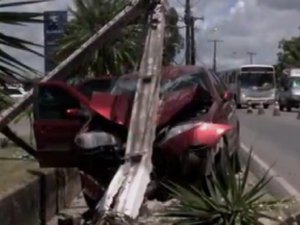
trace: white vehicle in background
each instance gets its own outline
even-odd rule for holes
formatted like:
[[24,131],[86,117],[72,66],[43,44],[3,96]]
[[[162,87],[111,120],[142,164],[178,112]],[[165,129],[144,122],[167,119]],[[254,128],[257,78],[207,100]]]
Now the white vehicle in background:
[[221,77],[225,82],[230,90],[234,95],[235,100],[238,108],[240,108],[244,105],[249,103],[254,106],[258,104],[262,103],[265,108],[268,108],[269,105],[275,102],[276,98],[276,77],[274,65],[252,64],[247,65],[243,65],[236,69],[224,71],[220,73]]
[[286,107],[287,111],[292,111],[292,108],[299,108],[300,104],[300,68],[294,68],[292,69],[288,69],[284,70],[280,80],[280,86],[278,99],[280,110],[282,110],[283,111]]
[[3,88],[4,93],[8,95],[10,98],[15,99],[15,100],[20,99],[26,96],[27,92],[25,91],[23,87],[13,86],[7,86],[4,90]]

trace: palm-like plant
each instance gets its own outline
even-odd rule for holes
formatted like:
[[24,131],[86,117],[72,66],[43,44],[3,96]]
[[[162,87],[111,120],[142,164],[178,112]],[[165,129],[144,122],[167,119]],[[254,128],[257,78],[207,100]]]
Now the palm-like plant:
[[[78,63],[78,67],[73,69],[78,73],[85,75],[87,74],[100,75],[106,74],[119,75],[131,69],[135,66],[141,56],[143,48],[143,14],[141,18],[121,29],[118,34],[113,37],[107,37],[105,44],[100,45],[98,49],[92,54],[86,57]],[[74,0],[75,10],[70,9],[71,13],[74,17],[66,27],[66,35],[62,38],[60,47],[57,53],[57,60],[61,61],[69,55],[87,40],[100,28],[113,18],[122,8],[130,2],[127,0]],[[180,42],[180,35],[174,31],[171,33],[177,35],[176,39],[169,39],[169,41]],[[181,47],[181,45],[174,43],[174,46],[168,46],[168,51],[171,48],[176,49]],[[173,56],[177,53],[174,50]]]
[[[34,71],[33,69],[14,57],[10,54],[9,54],[7,50],[0,48],[0,72],[8,75],[20,78],[24,78],[23,74],[25,70]],[[14,26],[18,25],[22,25],[25,23],[40,23],[43,21],[40,17],[44,14],[40,13],[21,12],[0,11],[0,24],[12,25]],[[39,52],[35,51],[32,47],[36,47],[41,46],[30,41],[22,39],[18,37],[9,35],[4,33],[5,32],[0,32],[0,44],[3,46],[25,51],[30,52],[37,55],[42,56]],[[44,2],[46,0],[34,0],[32,1],[27,1],[4,3],[0,3],[0,10],[9,7],[13,7]]]
[[218,175],[213,175],[211,180],[208,181],[208,185],[210,193],[209,195],[203,191],[195,188],[187,189],[174,184],[166,186],[173,193],[175,198],[179,199],[180,204],[167,209],[167,212],[162,215],[165,217],[178,218],[178,225],[240,225],[247,225],[251,224],[256,225],[262,225],[259,219],[266,218],[270,220],[278,221],[278,219],[267,214],[267,212],[278,208],[282,203],[286,203],[286,201],[268,200],[264,199],[265,195],[265,188],[270,180],[268,177],[268,171],[253,187],[248,187],[249,172],[251,155],[250,153],[246,166],[244,174],[241,176],[236,177],[235,172],[229,168],[227,168],[222,171],[228,171],[222,175],[228,180],[227,187],[224,187],[217,176]]
[[[16,79],[21,79],[25,78],[24,74],[27,72],[35,72],[35,70],[19,60],[12,56],[9,52],[9,48],[30,52],[38,56],[42,56],[40,53],[32,48],[41,46],[30,41],[19,38],[19,37],[6,34],[4,29],[4,31],[0,32],[0,43],[2,47],[0,47],[0,76],[3,75],[9,76]],[[43,14],[42,13],[28,12],[24,12],[2,11],[8,7],[14,7],[44,2],[48,0],[46,0],[18,1],[6,3],[1,3],[4,0],[0,0],[0,24],[5,25],[19,26],[28,23],[40,23],[44,21],[40,18]],[[0,89],[0,110],[9,106],[12,102]]]

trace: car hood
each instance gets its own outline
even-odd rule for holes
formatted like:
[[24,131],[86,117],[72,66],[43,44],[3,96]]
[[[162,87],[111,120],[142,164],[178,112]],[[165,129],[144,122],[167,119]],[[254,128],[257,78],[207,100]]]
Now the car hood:
[[[124,126],[129,127],[130,118],[133,105],[133,100],[134,96],[122,95],[115,95],[110,93],[100,92],[94,92],[91,97],[90,104],[91,109],[105,118],[116,123]],[[179,112],[189,104],[191,103],[194,96],[194,90],[187,90],[183,91],[179,91],[175,94],[162,99],[160,101],[158,109],[158,114],[156,120],[157,126],[162,125],[167,123]]]
[[114,95],[109,93],[99,92],[95,92],[94,94],[93,92],[90,102],[90,107],[91,109],[105,118],[118,124],[128,126],[131,113],[132,102],[132,98],[128,96],[124,95]]

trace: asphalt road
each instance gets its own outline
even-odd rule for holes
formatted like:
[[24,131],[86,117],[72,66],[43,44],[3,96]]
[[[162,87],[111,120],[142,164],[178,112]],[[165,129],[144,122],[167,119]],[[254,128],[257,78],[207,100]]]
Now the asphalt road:
[[253,152],[274,169],[279,175],[283,177],[296,189],[300,192],[300,120],[297,120],[297,112],[279,112],[282,114],[277,117],[272,115],[273,109],[269,108],[263,115],[258,115],[256,109],[253,114],[247,114],[245,109],[239,109],[238,112],[241,124],[241,139],[243,144],[250,148],[253,147]]

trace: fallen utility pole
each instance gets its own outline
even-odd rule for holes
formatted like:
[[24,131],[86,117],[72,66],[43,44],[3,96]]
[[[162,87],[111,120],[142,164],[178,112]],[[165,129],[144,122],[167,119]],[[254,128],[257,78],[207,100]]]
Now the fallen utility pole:
[[159,0],[150,17],[150,25],[146,39],[143,56],[139,72],[139,79],[137,89],[135,96],[128,137],[127,142],[125,158],[125,163],[121,166],[112,180],[106,193],[99,203],[97,207],[98,212],[104,216],[110,213],[120,215],[134,219],[138,216],[140,208],[142,204],[147,187],[150,181],[150,174],[152,171],[152,160],[153,144],[155,136],[157,113],[159,105],[159,94],[164,41],[165,23],[165,14],[167,10],[166,0]]
[[[47,81],[53,79],[63,79],[70,74],[70,68],[76,67],[78,61],[88,54],[92,54],[96,50],[100,43],[102,43],[108,38],[112,37],[125,25],[129,23],[141,15],[142,11],[144,11],[146,4],[150,4],[145,0],[132,0],[127,6],[110,21],[105,25],[94,35],[82,45],[67,58],[62,62],[58,66],[42,79],[42,81]],[[30,93],[23,99],[16,103],[11,107],[5,111],[0,114],[0,129],[1,133],[4,128],[7,129],[8,124],[12,121],[27,108],[31,105],[33,98],[33,94],[31,90]],[[10,140],[14,141],[13,139]]]

